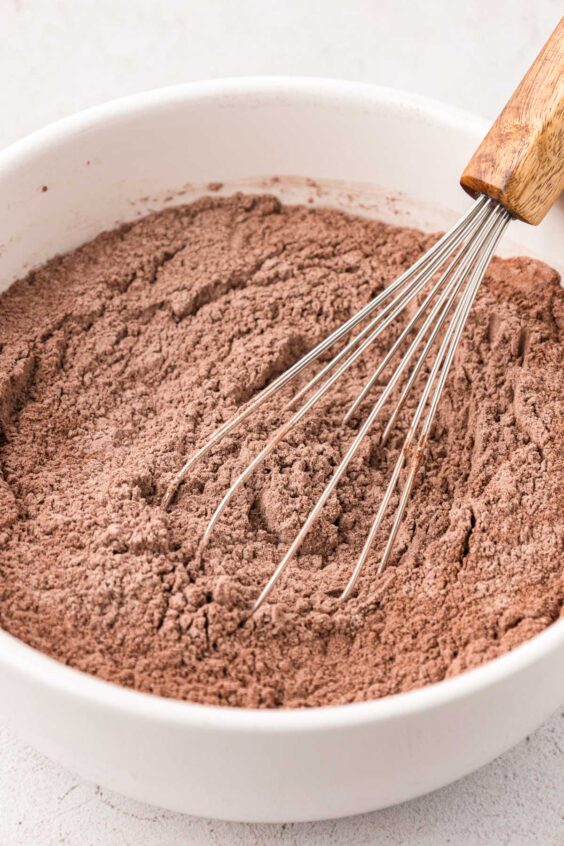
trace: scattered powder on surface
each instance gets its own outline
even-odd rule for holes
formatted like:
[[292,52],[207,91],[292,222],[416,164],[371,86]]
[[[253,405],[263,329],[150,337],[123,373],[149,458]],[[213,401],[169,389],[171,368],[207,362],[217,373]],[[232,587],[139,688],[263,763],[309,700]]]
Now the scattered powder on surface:
[[388,569],[378,578],[375,571],[391,516],[376,543],[354,598],[341,605],[336,598],[351,572],[393,466],[412,401],[387,449],[377,446],[385,418],[379,421],[270,601],[255,617],[239,625],[353,438],[355,427],[341,425],[341,417],[390,341],[388,335],[276,451],[223,515],[207,549],[198,553],[198,541],[216,503],[271,430],[288,417],[286,392],[219,447],[182,488],[169,513],[158,504],[168,483],[188,454],[219,424],[420,256],[433,237],[328,210],[282,206],[272,197],[209,198],[123,226],[32,273],[0,297],[0,625],[20,639],[74,667],[140,690],[201,702],[257,707],[318,705],[372,699],[441,680],[500,655],[545,628],[563,612],[563,367],[564,297],[555,271],[531,259],[495,260],[480,291],[455,360],[424,463]]

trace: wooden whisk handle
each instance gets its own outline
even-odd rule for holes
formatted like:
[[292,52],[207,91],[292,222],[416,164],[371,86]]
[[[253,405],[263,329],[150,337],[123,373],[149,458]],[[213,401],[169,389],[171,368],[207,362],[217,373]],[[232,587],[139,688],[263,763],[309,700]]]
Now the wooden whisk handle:
[[535,225],[541,221],[564,189],[564,19],[563,17],[535,61],[465,168],[461,178],[461,185],[473,196],[485,194],[497,200],[511,212],[514,217]]

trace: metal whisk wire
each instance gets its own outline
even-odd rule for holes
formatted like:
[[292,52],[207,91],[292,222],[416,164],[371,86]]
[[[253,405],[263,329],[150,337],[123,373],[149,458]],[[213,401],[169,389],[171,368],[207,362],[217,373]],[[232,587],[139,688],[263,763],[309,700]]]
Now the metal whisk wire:
[[234,495],[272,451],[410,303],[432,282],[430,289],[374,371],[345,415],[344,423],[351,419],[402,345],[423,321],[334,473],[307,517],[299,532],[255,602],[252,614],[262,605],[299,549],[334,489],[346,471],[365,437],[422,344],[423,348],[415,362],[384,430],[381,443],[385,443],[426,361],[431,349],[444,329],[441,342],[389,482],[355,568],[341,596],[344,600],[353,592],[374,540],[384,518],[406,462],[411,462],[377,573],[381,573],[388,561],[397,535],[449,370],[469,312],[490,259],[511,217],[504,207],[481,195],[461,220],[411,267],[362,309],[251,400],[246,407],[213,433],[204,445],[189,458],[167,489],[162,504],[167,509],[179,486],[193,468],[226,435],[237,427],[264,403],[377,309],[383,306],[369,321],[290,401],[288,407],[293,408],[322,381],[320,386],[275,433],[232,484],[217,507],[204,533],[202,545],[206,544],[216,523]]

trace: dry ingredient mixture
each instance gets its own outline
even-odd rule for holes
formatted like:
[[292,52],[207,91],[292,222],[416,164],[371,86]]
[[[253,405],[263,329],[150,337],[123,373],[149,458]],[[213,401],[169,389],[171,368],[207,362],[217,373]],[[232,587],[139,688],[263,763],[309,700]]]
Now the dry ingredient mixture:
[[231,481],[287,415],[287,392],[220,446],[181,489],[169,513],[159,503],[173,473],[214,428],[421,255],[433,237],[328,210],[283,206],[271,196],[213,197],[128,224],[31,273],[0,297],[0,625],[9,632],[71,666],[139,690],[195,701],[253,707],[307,706],[372,699],[441,680],[500,655],[540,631],[563,614],[563,370],[564,296],[555,270],[530,259],[495,260],[480,291],[450,375],[424,464],[388,570],[377,579],[375,570],[391,518],[378,539],[355,596],[343,605],[336,598],[351,572],[392,469],[411,404],[386,450],[377,445],[386,417],[379,422],[268,604],[242,626],[241,622],[356,433],[340,418],[390,342],[390,334],[281,445],[230,506],[204,552],[197,547],[207,520]]

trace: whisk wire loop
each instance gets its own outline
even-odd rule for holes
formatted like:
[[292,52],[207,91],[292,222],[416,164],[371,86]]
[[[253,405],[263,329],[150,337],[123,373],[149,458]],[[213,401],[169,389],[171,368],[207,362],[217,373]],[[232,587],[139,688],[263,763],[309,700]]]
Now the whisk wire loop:
[[416,301],[417,307],[374,370],[345,414],[343,423],[351,420],[404,344],[408,345],[380,394],[293,541],[256,600],[251,614],[263,604],[295,555],[355,456],[378,416],[405,374],[406,381],[385,425],[379,444],[385,444],[435,344],[440,343],[385,491],[357,562],[341,596],[344,601],[354,590],[388,510],[405,466],[409,466],[377,572],[381,573],[389,561],[452,362],[470,310],[491,257],[510,219],[510,213],[491,199],[481,195],[463,217],[405,272],[389,285],[365,306],[265,388],[239,412],[220,426],[186,462],[169,485],[162,502],[164,509],[169,507],[180,485],[195,465],[205,457],[221,439],[240,425],[263,404],[366,319],[371,318],[289,401],[287,408],[293,409],[304,401],[235,479],[213,513],[203,536],[202,545],[208,543],[214,527],[231,500],[251,475],[289,433],[411,303]]

